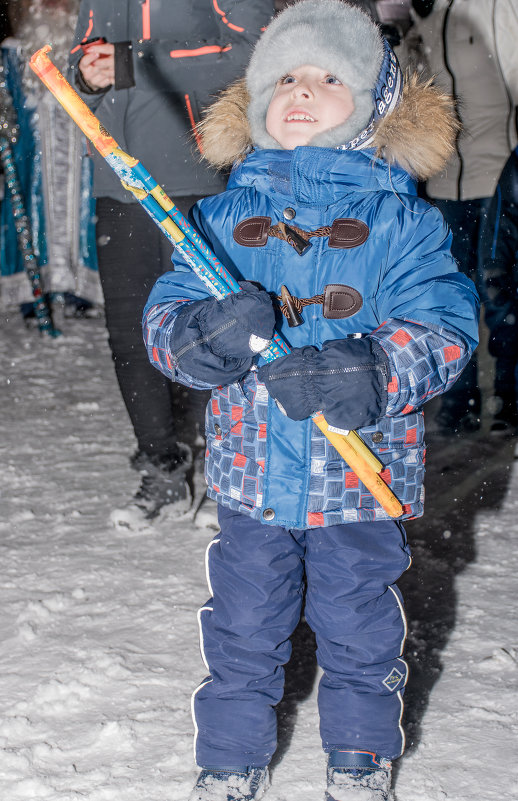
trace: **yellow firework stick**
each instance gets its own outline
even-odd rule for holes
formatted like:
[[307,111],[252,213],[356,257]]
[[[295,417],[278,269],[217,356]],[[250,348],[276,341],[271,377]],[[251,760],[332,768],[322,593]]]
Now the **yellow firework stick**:
[[[361,443],[369,455],[381,466],[381,464],[364,444],[355,432],[351,432],[346,436],[334,432],[321,413],[317,413],[312,416],[314,422],[352,469],[358,478],[362,482],[384,509],[392,517],[398,517],[402,515],[403,511],[401,504],[380,476],[378,470],[372,466],[372,462],[367,460],[357,449],[354,434]],[[353,434],[352,442],[348,439]]]

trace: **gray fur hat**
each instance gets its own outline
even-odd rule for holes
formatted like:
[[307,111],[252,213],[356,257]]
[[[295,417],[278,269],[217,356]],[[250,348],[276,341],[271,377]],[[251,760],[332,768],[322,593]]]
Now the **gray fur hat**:
[[246,73],[246,83],[250,98],[247,114],[254,143],[264,148],[279,148],[278,144],[266,130],[266,113],[278,79],[305,64],[315,65],[334,75],[351,90],[355,108],[350,117],[342,124],[316,135],[310,144],[314,146],[329,147],[343,146],[348,149],[369,146],[376,120],[392,111],[400,100],[402,87],[402,77],[397,58],[371,18],[357,7],[340,0],[301,0],[287,8],[275,18],[257,42]]

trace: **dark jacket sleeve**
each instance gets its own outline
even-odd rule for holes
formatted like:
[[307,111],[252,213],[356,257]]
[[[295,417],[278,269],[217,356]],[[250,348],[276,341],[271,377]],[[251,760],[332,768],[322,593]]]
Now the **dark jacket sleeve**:
[[504,167],[487,215],[481,237],[481,274],[479,278],[480,290],[485,306],[485,320],[495,340],[500,340],[504,349],[513,344],[512,350],[516,352],[518,343],[518,300],[517,296],[518,282],[518,148],[513,151]]

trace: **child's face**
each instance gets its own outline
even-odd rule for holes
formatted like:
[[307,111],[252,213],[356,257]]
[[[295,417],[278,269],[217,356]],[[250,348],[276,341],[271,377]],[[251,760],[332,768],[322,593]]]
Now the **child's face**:
[[354,103],[350,89],[327,71],[312,65],[305,65],[296,69],[278,81],[267,111],[266,122],[267,131],[279,144],[282,148],[290,150],[298,146],[305,146],[318,134],[344,123],[354,110]]

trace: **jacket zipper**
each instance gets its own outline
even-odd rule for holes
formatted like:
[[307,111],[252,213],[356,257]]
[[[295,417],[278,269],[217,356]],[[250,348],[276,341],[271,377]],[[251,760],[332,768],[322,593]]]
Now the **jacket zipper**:
[[209,335],[205,337],[201,337],[185,345],[175,353],[172,353],[173,358],[176,363],[185,353],[201,344],[206,344],[216,337],[236,324],[237,320],[234,319],[221,326]]
[[201,138],[198,132],[197,127],[195,120],[189,95],[185,93],[185,102],[190,123],[192,131],[196,141],[199,150],[203,155],[203,150]]
[[288,372],[283,372],[282,376],[274,376],[269,380],[282,380],[288,377],[293,377],[307,375],[311,376],[345,374],[370,371],[374,370],[380,372],[384,375],[387,373],[382,365],[376,365],[373,367],[369,365],[361,365],[356,367],[344,368],[334,368],[330,370],[317,369],[309,372],[296,370]]

